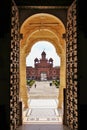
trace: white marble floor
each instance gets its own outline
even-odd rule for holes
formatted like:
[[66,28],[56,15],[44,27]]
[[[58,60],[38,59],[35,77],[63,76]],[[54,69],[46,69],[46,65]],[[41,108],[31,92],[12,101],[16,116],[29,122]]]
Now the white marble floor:
[[56,99],[31,99],[29,102],[30,106],[29,108],[23,111],[23,121],[24,125],[26,122],[26,124],[33,123],[50,123],[48,122],[53,123],[62,123],[62,109],[61,111],[57,109],[58,100]]
[[57,110],[58,104],[58,96],[59,90],[54,87],[56,86],[51,86],[50,88],[49,83],[50,82],[36,82],[37,86],[36,89],[34,86],[28,91],[29,95],[29,101],[28,99],[29,104],[29,108],[25,110],[24,108],[23,111],[23,125],[18,128],[17,130],[70,130],[67,127],[62,125],[62,119],[63,111],[58,109]]
[[23,122],[25,123],[29,123],[32,122],[30,123],[38,122],[36,123],[41,122],[55,122],[59,123],[57,122],[62,122],[62,111],[57,109],[58,105],[58,99],[59,89],[54,86],[55,85],[50,86],[50,82],[52,81],[43,81],[39,82],[37,81],[35,82],[36,86],[36,88],[34,84],[29,90],[29,86],[27,86],[28,88],[29,99],[28,102],[29,106],[28,109],[24,110],[23,111]]

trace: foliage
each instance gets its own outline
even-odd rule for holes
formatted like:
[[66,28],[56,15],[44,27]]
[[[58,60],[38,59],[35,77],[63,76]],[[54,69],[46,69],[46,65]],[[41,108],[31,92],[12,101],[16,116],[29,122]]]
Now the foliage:
[[54,80],[52,81],[53,83],[56,87],[57,88],[59,88],[60,82],[59,80]]
[[35,82],[35,80],[27,80],[27,85],[31,87],[32,87],[32,86]]

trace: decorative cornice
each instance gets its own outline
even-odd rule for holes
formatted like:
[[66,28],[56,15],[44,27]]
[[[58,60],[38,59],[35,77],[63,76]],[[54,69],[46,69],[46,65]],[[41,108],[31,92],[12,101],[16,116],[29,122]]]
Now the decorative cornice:
[[19,9],[68,9],[69,6],[18,6]]

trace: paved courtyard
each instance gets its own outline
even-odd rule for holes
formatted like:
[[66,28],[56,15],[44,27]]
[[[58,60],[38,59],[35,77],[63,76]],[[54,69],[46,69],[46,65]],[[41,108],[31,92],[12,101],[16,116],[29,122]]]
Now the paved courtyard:
[[[37,99],[49,99],[52,98],[50,99],[57,98],[58,98],[59,89],[55,87],[55,85],[50,86],[51,81],[40,81],[42,82],[36,81],[34,85],[33,84],[32,88],[28,89],[29,100],[30,99],[34,99],[32,98]],[[36,83],[36,88],[35,86]]]
[[23,120],[24,124],[33,123],[62,123],[62,110],[59,110],[57,109],[58,105],[58,95],[59,89],[52,85],[51,87],[49,84],[51,82],[47,82],[48,81],[44,82],[36,82],[36,89],[34,84],[32,87],[33,88],[28,89],[29,98],[28,102],[29,106],[29,108],[25,110],[23,110]]

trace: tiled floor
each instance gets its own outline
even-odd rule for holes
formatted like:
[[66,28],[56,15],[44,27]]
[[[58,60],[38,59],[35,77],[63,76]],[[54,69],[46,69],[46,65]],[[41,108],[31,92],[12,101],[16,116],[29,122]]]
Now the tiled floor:
[[[41,109],[35,110],[37,109],[32,109],[32,112],[25,117],[24,119],[24,123],[28,123],[26,124],[33,123],[37,123],[35,122],[39,123],[43,122],[42,123],[44,122],[45,123],[49,122],[50,124],[50,122],[55,123],[57,122],[60,123],[62,122],[62,118],[59,116],[57,116],[55,110],[50,109],[49,111],[47,110]],[[47,112],[47,113],[44,112],[48,111]],[[36,112],[37,110],[37,114]],[[45,114],[44,115],[44,113],[45,113]]]
[[62,118],[63,114],[62,110],[59,110],[57,109],[58,105],[58,89],[57,89],[53,86],[50,87],[49,84],[49,82],[37,82],[37,87],[35,88],[34,86],[30,89],[29,94],[30,98],[29,96],[29,108],[25,110],[24,108],[23,111],[23,125],[18,128],[17,130],[68,130],[68,128],[62,125]]
[[[24,117],[24,122],[23,126],[21,126],[16,130],[68,130],[68,128],[62,125],[62,112],[61,110],[57,110],[57,108],[58,100],[56,99],[30,99],[32,100],[28,102],[30,102],[30,109],[25,110],[24,114],[25,118]],[[31,121],[30,119],[31,117]]]
[[62,123],[62,109],[61,111],[57,109],[58,100],[56,99],[31,99],[30,103],[30,107],[26,110],[24,111],[23,118],[23,122],[28,124],[29,123],[37,123],[35,122],[39,123],[43,122],[48,123],[50,122],[55,123]]

